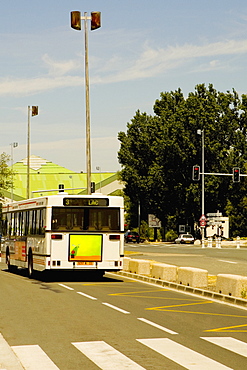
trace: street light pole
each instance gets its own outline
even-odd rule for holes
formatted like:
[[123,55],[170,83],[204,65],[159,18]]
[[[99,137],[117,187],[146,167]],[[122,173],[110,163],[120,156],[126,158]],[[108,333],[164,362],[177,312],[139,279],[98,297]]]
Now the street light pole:
[[31,108],[32,107],[28,106],[28,124],[27,141],[27,189],[26,198],[29,199],[30,197],[30,122],[31,112]]
[[91,22],[91,30],[97,29],[101,27],[101,12],[91,12],[91,16],[87,17],[87,12],[84,12],[83,18],[80,11],[71,11],[71,27],[76,30],[81,30],[81,20],[84,20],[85,45],[85,86],[86,108],[86,151],[87,173],[87,194],[91,195],[91,155],[90,132],[90,114],[89,91],[89,78],[88,57],[88,26],[87,21],[90,20]]
[[10,144],[11,148],[11,162],[12,174],[11,178],[12,176],[11,192],[11,204],[13,201],[13,148],[15,148],[19,145],[18,144],[17,142],[14,142]]
[[28,106],[28,123],[27,142],[27,191],[26,195],[28,200],[30,197],[30,130],[31,112],[33,117],[38,115],[38,106]]
[[88,18],[87,16],[87,12],[84,12],[84,20],[85,42],[85,87],[86,109],[86,150],[87,172],[87,192],[90,196],[91,192],[91,152],[90,133],[90,110],[89,89],[89,77],[88,56],[88,27],[87,22]]
[[97,170],[99,171],[100,175],[100,194],[101,192],[101,167],[97,166],[96,169]]

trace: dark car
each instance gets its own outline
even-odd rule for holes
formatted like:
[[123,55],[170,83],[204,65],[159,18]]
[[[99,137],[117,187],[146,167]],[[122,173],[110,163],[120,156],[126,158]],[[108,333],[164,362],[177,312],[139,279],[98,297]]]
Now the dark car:
[[124,239],[126,243],[130,242],[134,242],[139,243],[140,241],[140,236],[137,232],[131,231],[129,231],[124,234]]

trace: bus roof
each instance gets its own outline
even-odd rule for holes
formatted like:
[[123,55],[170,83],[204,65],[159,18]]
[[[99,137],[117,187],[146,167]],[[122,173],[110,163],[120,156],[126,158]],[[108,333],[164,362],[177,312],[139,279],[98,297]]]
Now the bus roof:
[[[94,193],[90,195],[73,195],[62,192],[55,195],[53,195],[29,199],[10,203],[3,205],[2,210],[4,212],[8,212],[12,211],[28,209],[49,207],[54,206],[81,206],[83,203],[79,201],[83,199],[89,201],[83,206],[100,206],[119,207],[123,207],[123,197],[119,196],[109,196],[97,193]],[[98,202],[99,199],[103,200],[104,198],[108,202]]]

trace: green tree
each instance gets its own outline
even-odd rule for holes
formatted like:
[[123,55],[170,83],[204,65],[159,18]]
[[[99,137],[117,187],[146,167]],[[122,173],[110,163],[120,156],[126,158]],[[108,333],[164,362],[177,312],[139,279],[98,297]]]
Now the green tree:
[[7,163],[8,163],[10,159],[10,156],[5,153],[2,153],[0,156],[0,199],[3,199],[4,197],[4,192],[9,190],[12,187],[13,183],[12,179],[13,177],[13,172],[11,168],[10,169]]
[[[161,93],[160,98],[154,105],[154,116],[149,116],[145,113],[138,111],[131,122],[127,124],[127,133],[119,132],[119,139],[121,144],[118,156],[122,169],[120,173],[121,180],[125,182],[125,192],[131,200],[133,214],[136,214],[137,202],[140,201],[141,207],[142,219],[147,220],[147,213],[154,213],[168,227],[174,227],[181,221],[192,224],[199,219],[201,211],[200,201],[201,195],[201,185],[192,181],[191,177],[193,165],[201,163],[201,137],[196,133],[198,129],[204,130],[205,144],[205,173],[231,173],[234,166],[240,167],[242,172],[247,158],[246,132],[247,124],[247,95],[242,95],[241,100],[235,90],[224,93],[216,91],[211,83],[208,88],[203,84],[196,86],[194,92],[189,93],[185,100],[181,88],[174,92]],[[218,209],[232,216],[232,207],[242,213],[244,204],[243,200],[246,189],[246,183],[242,178],[240,184],[233,184],[229,176],[205,176],[205,212],[214,212]],[[232,228],[237,228],[232,218]]]

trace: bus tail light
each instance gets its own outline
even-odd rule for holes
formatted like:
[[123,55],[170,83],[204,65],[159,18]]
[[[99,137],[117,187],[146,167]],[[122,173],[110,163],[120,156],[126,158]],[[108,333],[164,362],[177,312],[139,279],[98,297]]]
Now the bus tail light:
[[120,240],[120,235],[109,235],[109,239],[112,240]]
[[51,239],[61,240],[62,239],[62,235],[60,234],[51,234]]

